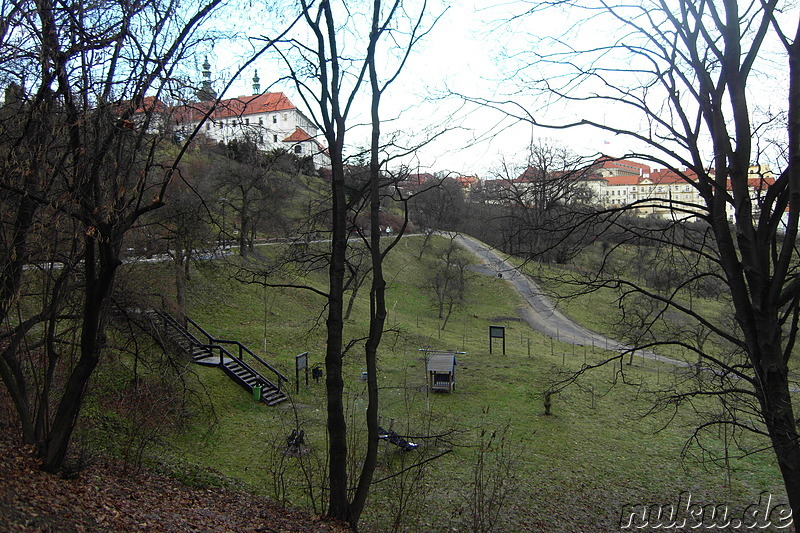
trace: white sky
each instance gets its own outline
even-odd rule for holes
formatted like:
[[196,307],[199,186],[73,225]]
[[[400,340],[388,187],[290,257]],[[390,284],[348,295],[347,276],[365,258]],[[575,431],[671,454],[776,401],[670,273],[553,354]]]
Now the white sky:
[[[585,156],[600,152],[619,156],[631,149],[642,149],[631,145],[629,140],[587,128],[564,130],[533,129],[530,125],[511,123],[498,112],[485,109],[466,108],[459,99],[431,99],[449,88],[457,92],[491,98],[501,98],[500,81],[505,74],[500,71],[498,57],[511,49],[501,49],[503,39],[508,41],[508,46],[531,46],[527,36],[515,36],[513,27],[490,33],[497,26],[493,21],[509,20],[508,14],[525,8],[525,2],[493,0],[429,0],[429,13],[446,12],[435,28],[415,49],[402,74],[383,101],[382,114],[386,121],[382,131],[400,130],[408,134],[421,134],[424,126],[440,124],[452,118],[450,126],[457,128],[424,148],[414,158],[405,160],[423,171],[449,170],[486,177],[501,160],[522,163],[532,139],[550,138]],[[570,20],[578,14],[552,10],[519,23],[520,34],[554,34],[569,39],[583,39],[585,34],[571,35],[567,32]],[[255,62],[264,91],[279,75],[287,73],[279,58],[266,57]],[[228,96],[251,94],[253,69],[249,69],[229,92]],[[297,107],[303,109],[302,102],[289,81],[273,86],[268,90],[285,92]],[[562,107],[551,106],[547,111],[551,116],[578,118],[578,107]],[[243,32],[249,23],[254,24],[251,34],[262,35],[264,20],[236,21],[236,29]],[[348,143],[355,146],[366,146],[369,131],[351,132]],[[217,64],[233,64],[218,47],[214,52]],[[602,121],[607,111],[594,106],[589,112]],[[368,121],[365,107],[364,113],[351,117],[351,124]],[[475,139],[485,139],[472,146]]]
[[[494,93],[499,72],[493,57],[493,46],[483,34],[486,28],[485,18],[492,16],[486,7],[495,3],[484,0],[449,1],[437,0],[428,5],[430,13],[446,11],[436,27],[415,49],[400,77],[383,100],[384,131],[400,130],[409,134],[419,134],[424,126],[452,119],[454,130],[420,151],[417,157],[406,159],[407,164],[419,165],[420,171],[450,170],[466,174],[484,175],[503,158],[512,160],[522,158],[531,138],[531,126],[522,125],[509,130],[508,120],[496,111],[476,109],[466,110],[460,99],[437,99],[447,88],[471,94],[480,88],[480,94],[491,97]],[[253,68],[258,69],[262,91],[279,76],[286,73],[281,61],[273,56],[260,59],[236,81],[226,96],[252,95]],[[225,65],[233,65],[229,50],[217,46],[210,57],[215,73],[225,76]],[[269,90],[285,92],[297,107],[303,109],[302,103],[290,81],[272,86]],[[366,145],[369,133],[365,130],[351,135],[348,141],[354,145]],[[499,134],[466,149],[462,147],[494,130]],[[354,116],[351,123],[366,122],[367,116],[364,108],[364,114]],[[544,131],[534,135],[552,137],[552,133]],[[257,25],[252,34],[262,34]],[[237,31],[245,28],[237,23]]]

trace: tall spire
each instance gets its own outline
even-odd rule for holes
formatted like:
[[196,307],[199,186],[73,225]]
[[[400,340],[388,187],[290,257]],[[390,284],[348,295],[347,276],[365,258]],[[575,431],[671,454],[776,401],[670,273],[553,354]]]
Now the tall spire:
[[204,79],[204,83],[206,82],[210,83],[211,70],[210,72],[211,65],[208,61],[208,59],[206,55],[204,58],[204,62],[202,66],[203,68],[202,74]]
[[252,86],[253,88],[253,94],[257,94],[256,95],[261,93],[260,86],[260,80],[258,76],[257,69],[254,72],[254,76],[252,80],[253,84]]
[[202,66],[202,80],[200,89],[196,93],[196,97],[201,101],[207,101],[216,100],[217,95],[212,86],[211,81],[211,66],[208,60],[207,56],[205,56]]

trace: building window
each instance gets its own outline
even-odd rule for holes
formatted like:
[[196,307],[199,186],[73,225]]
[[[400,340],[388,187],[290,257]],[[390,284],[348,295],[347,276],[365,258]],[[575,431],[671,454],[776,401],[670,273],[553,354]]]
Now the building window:
[[273,116],[272,118],[273,120],[273,124],[276,124],[278,121],[277,116]]
[[223,125],[223,123],[221,122],[219,123],[218,124],[218,129],[222,129]]
[[249,118],[245,118],[245,124],[248,125],[249,125]]
[[206,129],[207,131],[210,130],[211,123],[210,125],[210,123],[206,123]]
[[278,137],[277,135],[273,135],[273,142],[278,142]]
[[263,117],[259,117],[258,121],[259,125],[263,125]]
[[296,145],[294,148],[294,152],[297,154],[301,154],[302,152],[302,146],[300,145]]

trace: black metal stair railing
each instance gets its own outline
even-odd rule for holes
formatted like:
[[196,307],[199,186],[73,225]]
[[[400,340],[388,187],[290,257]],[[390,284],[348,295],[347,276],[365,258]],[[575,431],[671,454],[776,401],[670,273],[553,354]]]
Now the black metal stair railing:
[[193,320],[186,316],[186,327],[169,314],[159,311],[154,311],[152,321],[160,323],[160,329],[177,348],[190,355],[196,363],[220,367],[230,377],[249,392],[253,392],[256,387],[260,388],[260,400],[269,405],[274,405],[289,398],[284,391],[284,383],[288,383],[289,379],[271,365],[238,341],[215,338]]

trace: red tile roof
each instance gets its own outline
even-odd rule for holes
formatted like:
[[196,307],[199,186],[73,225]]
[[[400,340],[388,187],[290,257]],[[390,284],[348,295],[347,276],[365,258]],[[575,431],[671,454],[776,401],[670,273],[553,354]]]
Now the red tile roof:
[[284,139],[283,138],[283,142],[295,143],[306,142],[313,142],[316,146],[320,153],[323,153],[329,156],[329,151],[320,143],[315,139],[309,135],[306,131],[299,127],[296,127],[296,130],[289,136]]
[[544,172],[540,169],[528,166],[523,173],[516,178],[509,181],[514,182],[524,183],[531,182],[538,182],[544,180],[563,179],[563,178],[576,180],[586,178],[588,174],[585,169],[580,171],[558,170],[548,170]]
[[772,177],[757,177],[753,178],[748,178],[748,185],[753,188],[761,190],[767,188],[775,183],[775,179]]
[[435,179],[434,175],[430,173],[419,173],[415,174],[410,174],[403,180],[407,186],[419,186],[427,182]]
[[164,112],[168,109],[166,105],[155,97],[153,96],[147,96],[143,98],[142,103],[140,107],[133,112],[136,113],[141,113],[149,111]]
[[[221,100],[209,117],[213,120],[232,117],[236,117],[262,113],[297,109],[283,92],[279,92]],[[180,122],[189,122],[198,121],[213,107],[213,102],[203,102],[175,107],[175,119]]]
[[687,169],[683,170],[680,174],[668,169],[655,169],[650,172],[650,180],[655,184],[663,184],[665,185],[679,183],[685,183],[687,179],[693,181],[697,181],[698,177],[694,171]]
[[595,168],[608,168],[621,169],[630,172],[634,172],[640,174],[650,172],[650,167],[647,165],[624,159],[615,158],[605,155],[604,155],[595,160]]
[[454,178],[457,182],[461,184],[462,187],[468,187],[478,182],[479,180],[477,176],[458,176]]
[[[137,108],[133,110],[133,114],[142,114],[148,112],[166,113],[170,109],[165,104],[153,96],[147,96],[142,99],[141,103]],[[120,102],[113,107],[114,112],[121,115],[123,112],[127,112],[132,105],[132,100],[125,100]]]
[[301,142],[313,140],[311,136],[300,127],[296,127],[296,130],[289,136],[284,139],[283,138],[283,142]]
[[640,175],[623,175],[621,176],[609,176],[605,178],[609,186],[633,185],[637,185],[640,180]]

